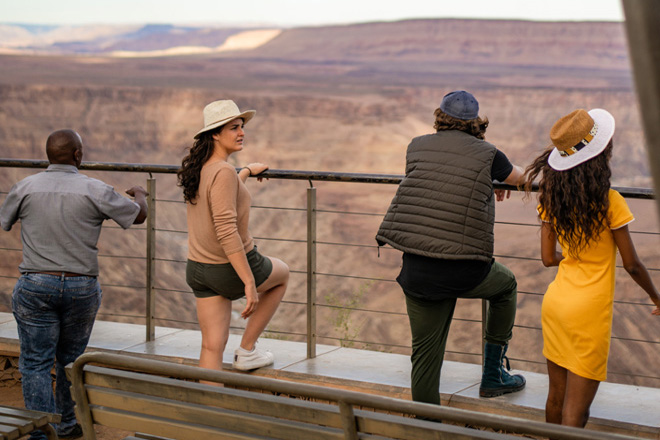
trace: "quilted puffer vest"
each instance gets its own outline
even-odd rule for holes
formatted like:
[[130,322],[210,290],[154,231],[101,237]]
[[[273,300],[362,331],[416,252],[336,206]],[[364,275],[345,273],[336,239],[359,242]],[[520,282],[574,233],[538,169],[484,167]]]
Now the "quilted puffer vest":
[[406,175],[400,184],[376,236],[379,245],[389,244],[393,247],[404,252],[440,259],[464,259],[490,261],[493,253],[494,203],[491,169],[496,150],[493,145],[461,131],[451,130],[414,138],[408,147],[406,159]]

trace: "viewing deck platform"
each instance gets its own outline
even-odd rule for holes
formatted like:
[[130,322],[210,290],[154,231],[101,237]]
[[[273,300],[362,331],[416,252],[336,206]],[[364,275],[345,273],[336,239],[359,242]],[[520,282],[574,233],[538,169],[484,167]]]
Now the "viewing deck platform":
[[[317,345],[315,358],[307,359],[306,343],[260,338],[260,347],[275,353],[275,365],[251,373],[263,376],[347,389],[410,400],[410,361],[409,356],[325,345]],[[546,374],[514,370],[525,375],[528,387],[521,392],[488,399],[478,397],[481,370],[480,365],[446,361],[443,368],[440,389],[443,405],[493,414],[512,416],[543,422],[548,382]],[[660,440],[660,389],[608,383],[602,383],[592,407],[588,429],[639,437]],[[125,354],[193,365],[197,364],[201,343],[200,331],[157,327],[154,341],[145,342],[143,325],[97,321],[87,351],[100,351]],[[0,313],[0,355],[18,357],[19,347],[15,320],[10,313]],[[240,335],[231,334],[224,356],[225,367],[230,370],[233,351],[240,343]]]

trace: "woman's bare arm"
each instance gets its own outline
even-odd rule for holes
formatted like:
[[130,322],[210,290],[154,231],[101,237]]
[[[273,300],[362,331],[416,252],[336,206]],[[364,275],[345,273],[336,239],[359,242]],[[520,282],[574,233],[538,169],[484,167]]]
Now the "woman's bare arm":
[[547,222],[543,222],[541,229],[541,253],[542,261],[545,267],[558,266],[561,260],[563,260],[563,255],[557,249],[557,236],[553,226]]
[[652,302],[656,305],[656,309],[652,313],[655,315],[660,315],[660,296],[650,276],[648,271],[638,256],[627,225],[613,231],[614,240],[621,256],[624,268],[635,282],[648,294]]

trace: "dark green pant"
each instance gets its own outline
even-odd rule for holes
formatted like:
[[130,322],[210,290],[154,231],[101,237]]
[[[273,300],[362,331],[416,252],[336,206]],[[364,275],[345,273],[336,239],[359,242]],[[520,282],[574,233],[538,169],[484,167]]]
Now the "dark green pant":
[[[457,299],[451,298],[435,302],[421,301],[406,295],[406,302],[412,336],[412,360],[411,388],[413,401],[440,404],[439,384],[441,367],[443,363],[447,338]],[[459,298],[487,299],[489,303],[485,338],[487,342],[503,345],[511,339],[517,304],[517,284],[513,273],[501,264],[494,262],[489,274],[478,286],[457,296]]]

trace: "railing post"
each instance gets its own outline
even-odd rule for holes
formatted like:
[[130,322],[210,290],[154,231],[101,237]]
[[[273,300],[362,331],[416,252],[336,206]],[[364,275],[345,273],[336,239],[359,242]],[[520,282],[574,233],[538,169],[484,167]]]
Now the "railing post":
[[316,358],[316,188],[311,187],[307,189],[307,359]]
[[[625,17],[625,24],[635,87],[640,108],[640,117],[645,134],[650,167],[654,179],[655,193],[660,195],[660,127],[658,123],[660,116],[660,29],[658,25],[660,14],[657,1],[653,0],[622,0]],[[656,201],[656,208],[660,214],[660,201]]]
[[486,326],[488,315],[488,301],[482,298],[482,329],[481,352],[481,359],[482,369],[483,369],[485,358],[485,346]]
[[154,321],[155,309],[155,250],[156,207],[156,179],[152,178],[151,172],[147,182],[147,190],[149,194],[147,197],[148,213],[146,223],[146,306],[145,314],[146,320],[146,342],[155,340],[155,325]]

